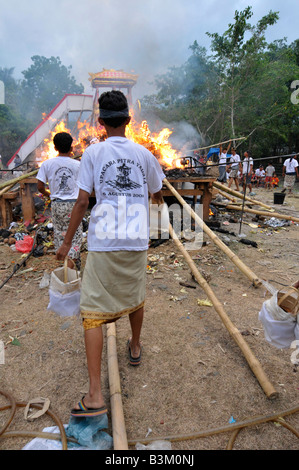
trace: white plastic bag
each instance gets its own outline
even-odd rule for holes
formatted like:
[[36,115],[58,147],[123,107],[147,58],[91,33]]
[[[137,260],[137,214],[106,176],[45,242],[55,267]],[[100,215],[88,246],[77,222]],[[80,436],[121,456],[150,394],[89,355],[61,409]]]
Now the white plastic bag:
[[172,447],[170,442],[169,441],[161,440],[156,440],[158,441],[154,441],[150,444],[146,445],[140,443],[136,443],[135,447],[137,451],[138,450],[172,450]]
[[47,310],[51,311],[62,317],[73,316],[78,316],[80,313],[80,305],[81,283],[80,273],[76,270],[67,267],[67,262],[66,260],[64,267],[55,269],[51,274],[49,290],[49,302]]
[[288,348],[291,346],[292,342],[296,340],[299,333],[299,329],[297,321],[297,316],[289,313],[280,308],[278,304],[278,300],[277,296],[278,292],[274,287],[267,283],[263,282],[268,291],[272,293],[272,297],[263,303],[262,309],[259,313],[259,319],[263,325],[265,338],[270,344],[280,349]]
[[284,320],[277,320],[273,318],[267,309],[266,303],[265,301],[259,314],[259,318],[263,325],[264,330],[265,338],[269,343],[279,349],[289,348],[292,342],[296,340],[295,332],[295,328],[297,324],[296,317],[291,318],[287,318]]

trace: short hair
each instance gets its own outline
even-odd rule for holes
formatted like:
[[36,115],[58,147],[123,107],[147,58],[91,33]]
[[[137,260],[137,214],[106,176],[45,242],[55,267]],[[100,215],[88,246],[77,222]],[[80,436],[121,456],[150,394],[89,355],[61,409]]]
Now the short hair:
[[[114,111],[121,111],[128,108],[128,104],[126,96],[122,92],[118,90],[113,90],[111,91],[102,93],[98,100],[99,104],[99,108],[102,109]],[[106,118],[102,120],[109,126],[115,128],[122,126],[126,122],[127,117],[117,117],[113,118]]]
[[62,132],[58,133],[54,136],[53,141],[55,147],[59,152],[64,153],[68,153],[70,150],[72,145],[73,139],[71,135],[69,133],[65,132]]

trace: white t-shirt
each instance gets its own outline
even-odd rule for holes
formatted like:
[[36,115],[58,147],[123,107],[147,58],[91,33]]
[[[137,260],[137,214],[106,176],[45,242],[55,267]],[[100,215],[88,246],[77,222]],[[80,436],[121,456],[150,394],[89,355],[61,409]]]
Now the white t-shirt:
[[255,173],[257,177],[264,177],[265,175],[265,171],[263,170],[261,170],[258,168]]
[[219,158],[219,166],[225,166],[227,163],[227,154],[225,153],[221,153],[220,157]]
[[298,162],[294,157],[290,162],[290,158],[284,162],[285,170],[286,168],[286,173],[295,173],[296,171],[296,167],[298,167]]
[[57,199],[66,200],[76,200],[78,197],[79,189],[77,185],[77,181],[80,167],[80,162],[69,157],[65,156],[58,156],[44,161],[41,165],[36,178],[44,183],[49,183],[50,195],[51,200]]
[[268,165],[266,168],[265,173],[266,171],[266,176],[268,177],[272,177],[275,172],[275,167],[272,165]]
[[79,188],[90,194],[94,188],[96,199],[96,204],[91,211],[88,234],[88,251],[143,251],[148,249],[149,233],[149,214],[148,193],[156,193],[162,189],[162,181],[165,177],[158,161],[151,152],[144,147],[123,137],[111,137],[102,142],[89,146],[82,155],[78,184]]
[[237,154],[233,155],[231,155],[230,160],[231,168],[235,170],[238,169],[239,165],[239,164],[241,161],[240,156]]
[[248,175],[250,172],[250,168],[252,164],[253,166],[253,158],[251,157],[247,158],[245,157],[243,161],[243,174],[246,175],[248,171]]

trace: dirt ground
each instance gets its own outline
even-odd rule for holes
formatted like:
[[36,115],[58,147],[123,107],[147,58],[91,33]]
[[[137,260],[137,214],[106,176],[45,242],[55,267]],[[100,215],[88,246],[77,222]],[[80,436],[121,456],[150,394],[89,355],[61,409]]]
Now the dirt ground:
[[[158,440],[171,436],[190,435],[260,416],[281,412],[299,405],[299,370],[291,361],[292,349],[279,350],[267,343],[258,315],[263,303],[269,296],[264,287],[254,288],[250,282],[214,243],[204,234],[204,246],[190,253],[199,270],[207,280],[231,320],[238,329],[261,364],[266,375],[280,396],[274,400],[269,400],[251,370],[244,356],[225,327],[213,306],[200,306],[197,301],[207,299],[207,295],[192,277],[187,263],[171,240],[149,250],[145,316],[142,338],[143,347],[142,364],[135,368],[128,364],[126,341],[130,334],[128,317],[116,323],[119,372],[122,389],[122,399],[128,439],[139,442],[147,435]],[[70,410],[88,389],[88,382],[82,325],[79,318],[60,318],[47,311],[48,289],[38,287],[45,270],[50,272],[59,265],[52,253],[39,258],[30,257],[26,268],[34,269],[22,275],[22,269],[11,278],[0,291],[1,304],[0,339],[5,345],[5,363],[0,366],[1,390],[9,393],[19,402],[26,402],[38,396],[50,398],[52,412],[57,414],[63,423],[68,424]],[[270,282],[278,289],[292,284],[299,279],[298,224],[291,223],[280,228],[274,228],[252,220],[254,214],[246,214],[243,219],[242,230],[246,238],[256,242],[257,247],[240,243],[237,236],[215,232],[245,264],[261,278]],[[295,435],[284,427],[273,422],[245,428],[238,434],[233,449],[238,450],[298,450],[299,442]],[[226,448],[231,433],[226,432],[199,439],[179,440],[172,443],[172,450],[220,450]],[[25,422],[22,409],[18,411],[8,429],[43,431],[44,427],[56,425],[47,415],[32,422]],[[13,252],[8,245],[0,244],[0,284],[11,273],[13,264],[20,261],[20,253]],[[283,206],[273,206],[281,212],[299,217],[299,192],[295,196],[287,197]],[[223,210],[218,216],[224,229],[239,234],[240,223],[229,221],[234,213]],[[0,450],[20,449],[32,439],[27,438],[0,439]],[[105,340],[102,379],[105,399],[110,411],[106,342]],[[258,187],[254,198],[273,205],[273,193]],[[299,412],[285,418],[286,422],[299,430]],[[0,416],[0,429],[9,417],[9,411],[1,411]],[[7,404],[7,399],[0,395],[0,406]],[[110,413],[108,431],[112,434]],[[185,287],[180,283],[186,283],[196,288]],[[83,267],[87,256],[83,252]],[[239,220],[240,214],[236,212],[235,217]]]

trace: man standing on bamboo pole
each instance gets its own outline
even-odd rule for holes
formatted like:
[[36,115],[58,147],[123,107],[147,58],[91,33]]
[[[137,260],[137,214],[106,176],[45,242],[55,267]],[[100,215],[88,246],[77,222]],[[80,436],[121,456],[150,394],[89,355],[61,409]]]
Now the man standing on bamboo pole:
[[133,366],[140,365],[141,353],[140,335],[143,321],[145,294],[147,255],[149,238],[148,215],[148,192],[152,195],[153,202],[162,204],[162,182],[165,177],[158,161],[146,148],[129,140],[125,136],[126,127],[130,121],[127,99],[120,90],[103,93],[99,98],[100,124],[105,127],[108,138],[104,141],[87,148],[82,157],[78,185],[80,189],[79,196],[72,213],[68,231],[63,244],[57,253],[57,259],[64,260],[70,249],[72,238],[88,207],[90,195],[94,188],[97,202],[91,213],[88,234],[88,255],[83,276],[81,295],[81,315],[83,322],[89,377],[89,392],[71,411],[72,416],[97,416],[107,412],[101,389],[101,362],[103,343],[102,324],[113,322],[125,315],[129,316],[132,336],[128,341],[128,349],[129,363]]

